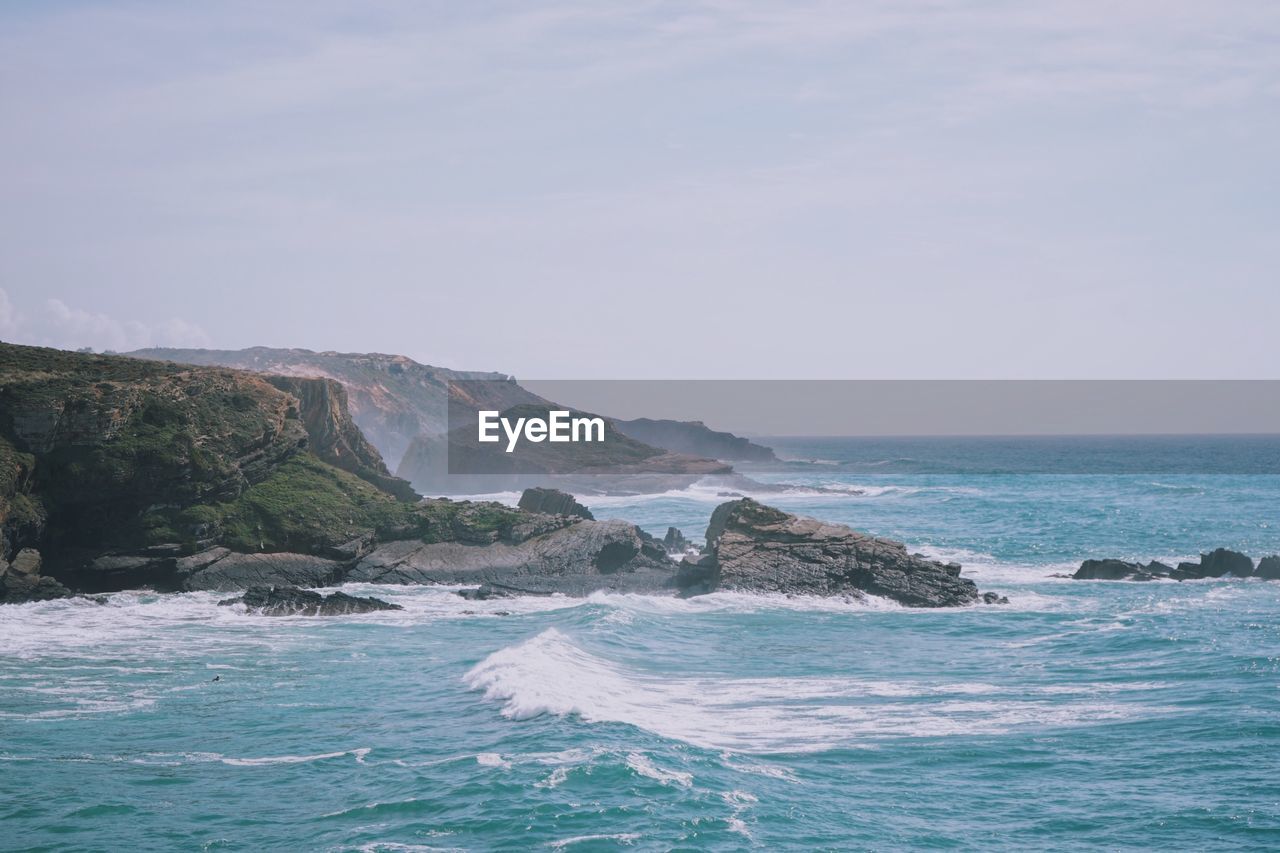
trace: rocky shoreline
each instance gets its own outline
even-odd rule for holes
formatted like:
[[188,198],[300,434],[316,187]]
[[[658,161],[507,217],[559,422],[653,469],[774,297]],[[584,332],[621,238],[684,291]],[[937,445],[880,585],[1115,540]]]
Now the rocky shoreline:
[[[529,491],[521,503],[562,509],[556,514],[515,509],[496,504],[442,499],[423,500],[423,506],[449,509],[438,516],[440,527],[429,525],[414,537],[381,541],[369,536],[322,555],[291,553],[238,553],[220,545],[184,556],[160,553],[114,554],[95,558],[75,576],[97,575],[87,586],[95,591],[128,586],[128,581],[144,577],[158,591],[247,591],[241,600],[251,612],[317,614],[367,612],[346,598],[333,603],[306,589],[347,583],[465,585],[462,596],[475,599],[554,594],[584,596],[599,591],[689,596],[723,590],[858,598],[873,594],[911,607],[941,607],[1004,601],[994,594],[981,595],[972,581],[960,577],[960,567],[908,554],[903,544],[859,533],[846,527],[792,515],[745,498],[716,508],[708,530],[707,545],[696,557],[688,554],[691,545],[673,529],[661,541],[626,521],[585,519],[572,496],[547,490]],[[22,592],[15,587],[5,601],[28,601],[69,596],[76,593],[51,578],[27,581],[39,574],[39,555],[28,548],[3,577],[22,578]]]

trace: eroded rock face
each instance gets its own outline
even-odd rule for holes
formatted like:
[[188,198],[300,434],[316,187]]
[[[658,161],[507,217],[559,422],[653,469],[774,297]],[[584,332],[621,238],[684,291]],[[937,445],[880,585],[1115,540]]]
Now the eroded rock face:
[[1261,559],[1258,564],[1255,571],[1255,576],[1263,579],[1272,580],[1280,580],[1280,556],[1269,556]]
[[518,507],[529,512],[572,516],[588,520],[594,520],[593,514],[572,495],[557,489],[537,487],[533,487],[524,490],[518,503]]
[[255,586],[249,588],[242,596],[218,602],[224,606],[239,603],[244,603],[248,612],[269,616],[308,615],[312,616],[341,615],[402,610],[401,606],[389,603],[373,597],[360,597],[338,592],[327,595],[291,586]]
[[700,560],[687,559],[680,572],[686,582],[718,589],[831,596],[866,593],[886,597],[911,607],[942,607],[973,603],[980,597],[974,582],[959,577],[960,565],[945,564],[908,553],[901,543],[860,533],[844,526],[795,516],[745,498],[718,506],[708,531],[708,553]]

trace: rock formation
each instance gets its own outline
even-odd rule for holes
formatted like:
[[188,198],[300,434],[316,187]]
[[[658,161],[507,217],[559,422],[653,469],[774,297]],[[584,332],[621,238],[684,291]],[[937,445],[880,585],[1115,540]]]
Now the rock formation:
[[684,554],[692,549],[693,545],[683,534],[677,527],[669,527],[662,541],[663,546],[667,553],[673,555]]
[[901,543],[860,533],[844,526],[795,516],[746,498],[721,505],[714,511],[707,535],[707,550],[701,558],[683,561],[679,582],[694,592],[715,589],[819,595],[860,595],[866,593],[885,597],[909,606],[938,607],[968,604],[980,598],[974,582],[960,577],[960,565],[945,564],[908,553]]
[[1256,573],[1251,557],[1222,547],[1211,552],[1202,554],[1199,563],[1181,562],[1174,568],[1157,561],[1144,564],[1116,559],[1087,559],[1071,577],[1078,580],[1112,580],[1149,581],[1158,579],[1189,580],[1226,577],[1280,579],[1280,557],[1266,557],[1259,563]]
[[1176,571],[1184,578],[1219,578],[1229,574],[1235,577],[1250,577],[1253,573],[1253,560],[1246,555],[1224,548],[1219,548],[1207,554],[1202,554],[1199,564],[1184,562],[1179,564]]
[[594,520],[592,513],[575,499],[574,495],[555,489],[535,487],[525,489],[518,503],[518,507],[529,512],[572,516],[588,520]]
[[253,586],[246,590],[242,596],[218,602],[224,606],[243,603],[246,607],[247,612],[269,616],[286,616],[295,615],[318,616],[356,614],[374,612],[404,610],[401,606],[389,603],[373,597],[352,596],[342,592],[335,592],[328,595],[291,586]]

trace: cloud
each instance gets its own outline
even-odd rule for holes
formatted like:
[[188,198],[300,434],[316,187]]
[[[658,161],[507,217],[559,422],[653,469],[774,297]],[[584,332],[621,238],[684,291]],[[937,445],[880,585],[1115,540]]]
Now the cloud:
[[46,343],[68,349],[86,347],[124,352],[152,346],[195,347],[209,346],[210,336],[200,326],[178,317],[171,317],[153,326],[135,320],[121,321],[109,315],[71,307],[59,299],[51,298],[46,301]]
[[29,316],[20,312],[4,289],[0,289],[0,339],[12,342],[49,346],[65,349],[88,348],[123,352],[153,346],[180,347],[208,347],[211,342],[210,336],[202,327],[183,318],[174,316],[154,324],[134,320],[122,321],[110,315],[71,306],[61,299],[49,297],[35,314]]

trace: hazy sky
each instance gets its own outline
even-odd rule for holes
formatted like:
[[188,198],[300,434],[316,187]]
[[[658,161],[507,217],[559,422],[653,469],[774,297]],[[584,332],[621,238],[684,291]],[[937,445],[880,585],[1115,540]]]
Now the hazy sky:
[[405,353],[424,362],[545,377],[1034,377],[1280,377],[1280,4],[1269,0],[1060,0],[1056,2],[519,2],[6,2],[0,13],[0,339],[70,346],[265,345]]

